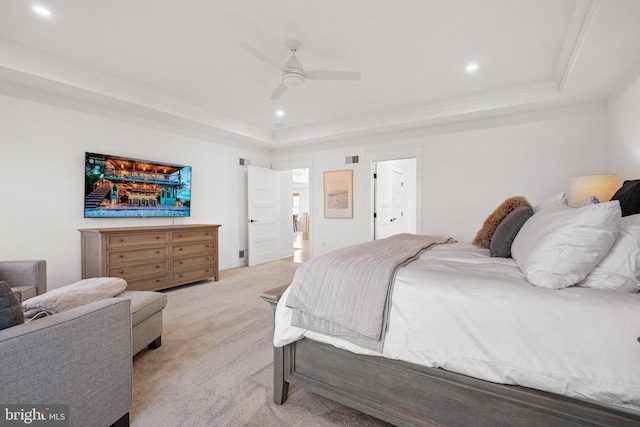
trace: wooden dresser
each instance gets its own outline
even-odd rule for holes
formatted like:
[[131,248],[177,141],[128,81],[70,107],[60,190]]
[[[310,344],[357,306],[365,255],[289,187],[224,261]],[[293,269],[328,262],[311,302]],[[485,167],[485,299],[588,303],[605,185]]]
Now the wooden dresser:
[[82,278],[99,277],[121,277],[128,282],[127,290],[158,290],[210,278],[219,279],[218,263],[218,229],[221,225],[191,225],[108,228],[80,229],[82,253]]

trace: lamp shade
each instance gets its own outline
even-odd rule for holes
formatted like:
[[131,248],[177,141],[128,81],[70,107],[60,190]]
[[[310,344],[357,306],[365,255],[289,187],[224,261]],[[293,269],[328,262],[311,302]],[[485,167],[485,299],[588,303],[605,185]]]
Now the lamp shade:
[[609,201],[614,194],[620,187],[620,179],[618,174],[600,174],[598,175],[589,175],[574,177],[570,179],[569,200],[569,206],[577,206],[591,196],[596,196],[600,202],[604,202]]

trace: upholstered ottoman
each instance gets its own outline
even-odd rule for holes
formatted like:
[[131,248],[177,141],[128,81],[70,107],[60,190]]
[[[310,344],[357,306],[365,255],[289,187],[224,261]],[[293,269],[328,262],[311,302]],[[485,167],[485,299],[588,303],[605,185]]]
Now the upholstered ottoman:
[[147,291],[125,291],[115,296],[115,298],[122,298],[131,300],[132,322],[132,355],[135,355],[146,347],[153,349],[157,348],[161,345],[162,325],[162,312],[167,303],[167,295],[159,292]]
[[70,285],[60,287],[28,299],[22,303],[25,319],[32,319],[57,313],[96,301],[112,297],[130,300],[132,331],[132,355],[135,355],[147,346],[152,349],[161,346],[162,324],[162,312],[167,303],[167,296],[163,293],[151,291],[126,291],[127,283],[124,279],[115,277],[97,277],[81,280]]

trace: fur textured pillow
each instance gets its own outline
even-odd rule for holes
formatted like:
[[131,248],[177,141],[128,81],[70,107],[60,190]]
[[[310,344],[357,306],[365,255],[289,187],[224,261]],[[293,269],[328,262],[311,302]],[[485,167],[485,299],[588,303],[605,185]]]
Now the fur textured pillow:
[[497,228],[507,215],[509,215],[512,211],[521,206],[533,208],[524,196],[515,196],[505,200],[493,213],[488,216],[484,222],[482,227],[478,232],[472,242],[473,245],[483,248],[489,248],[491,240]]

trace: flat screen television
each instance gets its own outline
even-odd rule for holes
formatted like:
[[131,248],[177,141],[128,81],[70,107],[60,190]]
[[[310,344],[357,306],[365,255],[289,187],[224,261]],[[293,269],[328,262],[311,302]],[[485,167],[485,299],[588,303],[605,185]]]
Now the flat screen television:
[[191,167],[182,165],[88,152],[85,155],[85,173],[84,218],[140,217],[181,217],[190,216],[191,200]]

